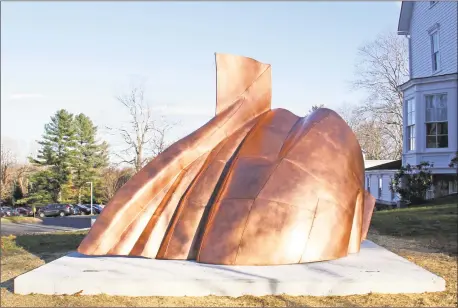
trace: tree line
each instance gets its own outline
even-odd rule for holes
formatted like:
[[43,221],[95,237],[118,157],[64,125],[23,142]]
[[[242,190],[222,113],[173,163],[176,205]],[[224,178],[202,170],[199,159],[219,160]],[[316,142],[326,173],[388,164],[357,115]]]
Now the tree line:
[[1,175],[1,200],[3,204],[9,204],[13,205],[28,204],[44,205],[50,203],[90,203],[91,199],[89,183],[93,183],[93,203],[106,203],[111,199],[119,188],[127,182],[140,166],[132,165],[122,166],[118,163],[110,163],[108,142],[99,141],[97,128],[89,117],[83,114],[74,115],[64,109],[60,109],[52,116],[49,123],[45,124],[42,138],[37,141],[40,147],[36,156],[28,158],[27,163],[18,163],[15,153],[2,143],[1,148],[0,167]]
[[[18,204],[26,203],[37,204],[43,204],[55,202],[78,203],[90,201],[87,182],[100,183],[103,169],[108,166],[108,146],[106,142],[97,142],[97,128],[89,118],[83,114],[74,115],[61,108],[52,116],[50,122],[45,125],[42,137],[38,142],[40,146],[37,157],[28,157],[29,162],[21,165],[14,162],[11,152],[2,145],[2,165],[3,169],[2,184],[2,199]],[[95,199],[103,199],[101,189],[95,189]],[[9,155],[3,159],[4,153]],[[93,185],[97,188],[101,185]]]
[[[93,183],[93,203],[106,203],[113,197],[117,190],[121,187],[148,162],[163,151],[169,144],[167,140],[167,134],[176,123],[172,123],[163,117],[159,119],[155,117],[150,106],[144,98],[144,89],[140,86],[134,86],[128,95],[116,97],[127,113],[128,124],[117,127],[108,127],[109,131],[122,138],[125,148],[120,151],[109,151],[109,146],[107,142],[99,140],[98,129],[89,117],[82,113],[75,115],[64,109],[58,110],[44,127],[44,132],[41,139],[37,141],[40,146],[36,157],[28,157],[28,163],[19,164],[14,153],[6,145],[1,144],[0,170],[1,194],[1,204],[32,204],[41,205],[51,203],[89,203],[91,198],[89,183]],[[110,162],[109,153],[116,157],[118,162]]]

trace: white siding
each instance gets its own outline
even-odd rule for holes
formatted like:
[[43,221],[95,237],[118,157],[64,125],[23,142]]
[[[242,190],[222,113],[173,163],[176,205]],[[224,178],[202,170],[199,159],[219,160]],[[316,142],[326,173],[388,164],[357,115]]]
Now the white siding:
[[[455,169],[447,167],[455,152],[458,151],[458,99],[457,95],[458,83],[456,79],[433,82],[431,81],[420,84],[414,85],[404,91],[405,100],[414,98],[416,106],[415,122],[416,140],[414,151],[408,151],[406,135],[406,121],[403,121],[404,136],[403,155],[403,165],[409,164],[414,165],[418,164],[423,161],[428,161],[434,164],[432,172],[436,174],[444,174],[456,173]],[[448,143],[448,148],[426,148],[425,100],[425,96],[431,94],[437,94],[439,93],[447,93],[447,99],[448,132],[449,136]],[[406,119],[406,104],[404,104],[404,119]]]
[[410,57],[412,70],[411,74],[411,78],[427,77],[432,75],[432,64],[430,36],[428,30],[437,23],[440,25],[439,32],[440,58],[440,70],[433,75],[442,75],[458,72],[457,30],[458,2],[452,1],[440,1],[430,8],[430,1],[419,2],[414,2],[411,24],[411,53]]
[[[366,180],[365,184],[365,188],[375,197],[378,202],[387,203],[396,203],[399,199],[396,194],[392,199],[392,194],[390,190],[390,185],[396,171],[394,170],[373,170],[367,171],[365,173]],[[382,191],[380,197],[378,193],[379,184],[379,178],[382,178]],[[370,178],[370,185],[370,191],[367,186],[367,178]]]
[[391,180],[391,176],[386,174],[381,174],[383,183],[382,188],[382,194],[380,199],[382,200],[391,202],[392,200],[391,196],[391,192],[389,188],[390,186]]

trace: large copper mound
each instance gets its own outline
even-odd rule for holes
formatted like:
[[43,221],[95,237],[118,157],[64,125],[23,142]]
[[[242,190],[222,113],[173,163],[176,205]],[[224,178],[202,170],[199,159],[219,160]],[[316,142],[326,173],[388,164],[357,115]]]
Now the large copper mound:
[[336,259],[359,251],[361,242],[367,235],[375,200],[364,188],[364,164],[360,146],[353,132],[338,114],[326,108],[318,109],[307,117],[299,117],[284,109],[271,110],[271,66],[245,57],[222,54],[216,54],[217,90],[216,116],[199,129],[172,145],[148,164],[120,189],[100,215],[78,249],[80,253],[90,255],[126,255],[162,259],[194,260],[204,263],[235,265],[268,265],[300,263]]

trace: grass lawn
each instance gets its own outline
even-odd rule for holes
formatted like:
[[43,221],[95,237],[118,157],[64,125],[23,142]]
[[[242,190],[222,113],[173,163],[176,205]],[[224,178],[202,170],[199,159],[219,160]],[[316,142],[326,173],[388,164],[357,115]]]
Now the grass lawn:
[[457,306],[457,219],[458,197],[437,205],[433,205],[388,211],[379,211],[374,214],[369,239],[397,253],[424,268],[444,278],[447,282],[447,290],[443,292],[419,294],[405,294],[395,295],[373,294],[354,296],[331,297],[289,296],[265,296],[261,297],[247,296],[236,298],[211,296],[205,297],[123,297],[102,295],[98,296],[79,296],[75,295],[63,296],[30,295],[24,296],[12,294],[13,278],[21,274],[62,256],[75,249],[84,236],[85,232],[38,235],[13,236],[1,237],[1,306],[36,306],[40,307],[49,306],[111,306],[165,306],[169,307],[178,306],[338,306],[409,306],[413,307],[426,306]]
[[32,217],[18,216],[13,216],[9,217],[2,217],[1,219],[1,223],[32,223],[41,222],[41,220],[37,218]]

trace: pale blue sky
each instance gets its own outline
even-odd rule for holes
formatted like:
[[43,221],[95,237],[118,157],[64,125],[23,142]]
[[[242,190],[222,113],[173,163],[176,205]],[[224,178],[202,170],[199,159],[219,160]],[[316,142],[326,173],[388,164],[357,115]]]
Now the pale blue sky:
[[[105,2],[1,2],[1,138],[22,157],[36,149],[35,142],[43,132],[44,125],[58,109],[63,108],[75,113],[84,112],[101,128],[127,120],[126,112],[113,97],[125,91],[134,80],[145,80],[146,95],[153,107],[169,106],[167,118],[182,123],[172,131],[171,139],[180,138],[205,123],[214,114],[215,92],[214,52],[231,53],[248,56],[272,65],[273,83],[273,107],[287,108],[298,115],[304,115],[313,104],[324,104],[336,109],[347,103],[359,102],[363,94],[352,91],[349,84],[353,77],[357,48],[383,31],[396,31],[400,5],[396,2],[193,2]],[[102,132],[101,136],[115,146],[120,141]]]

